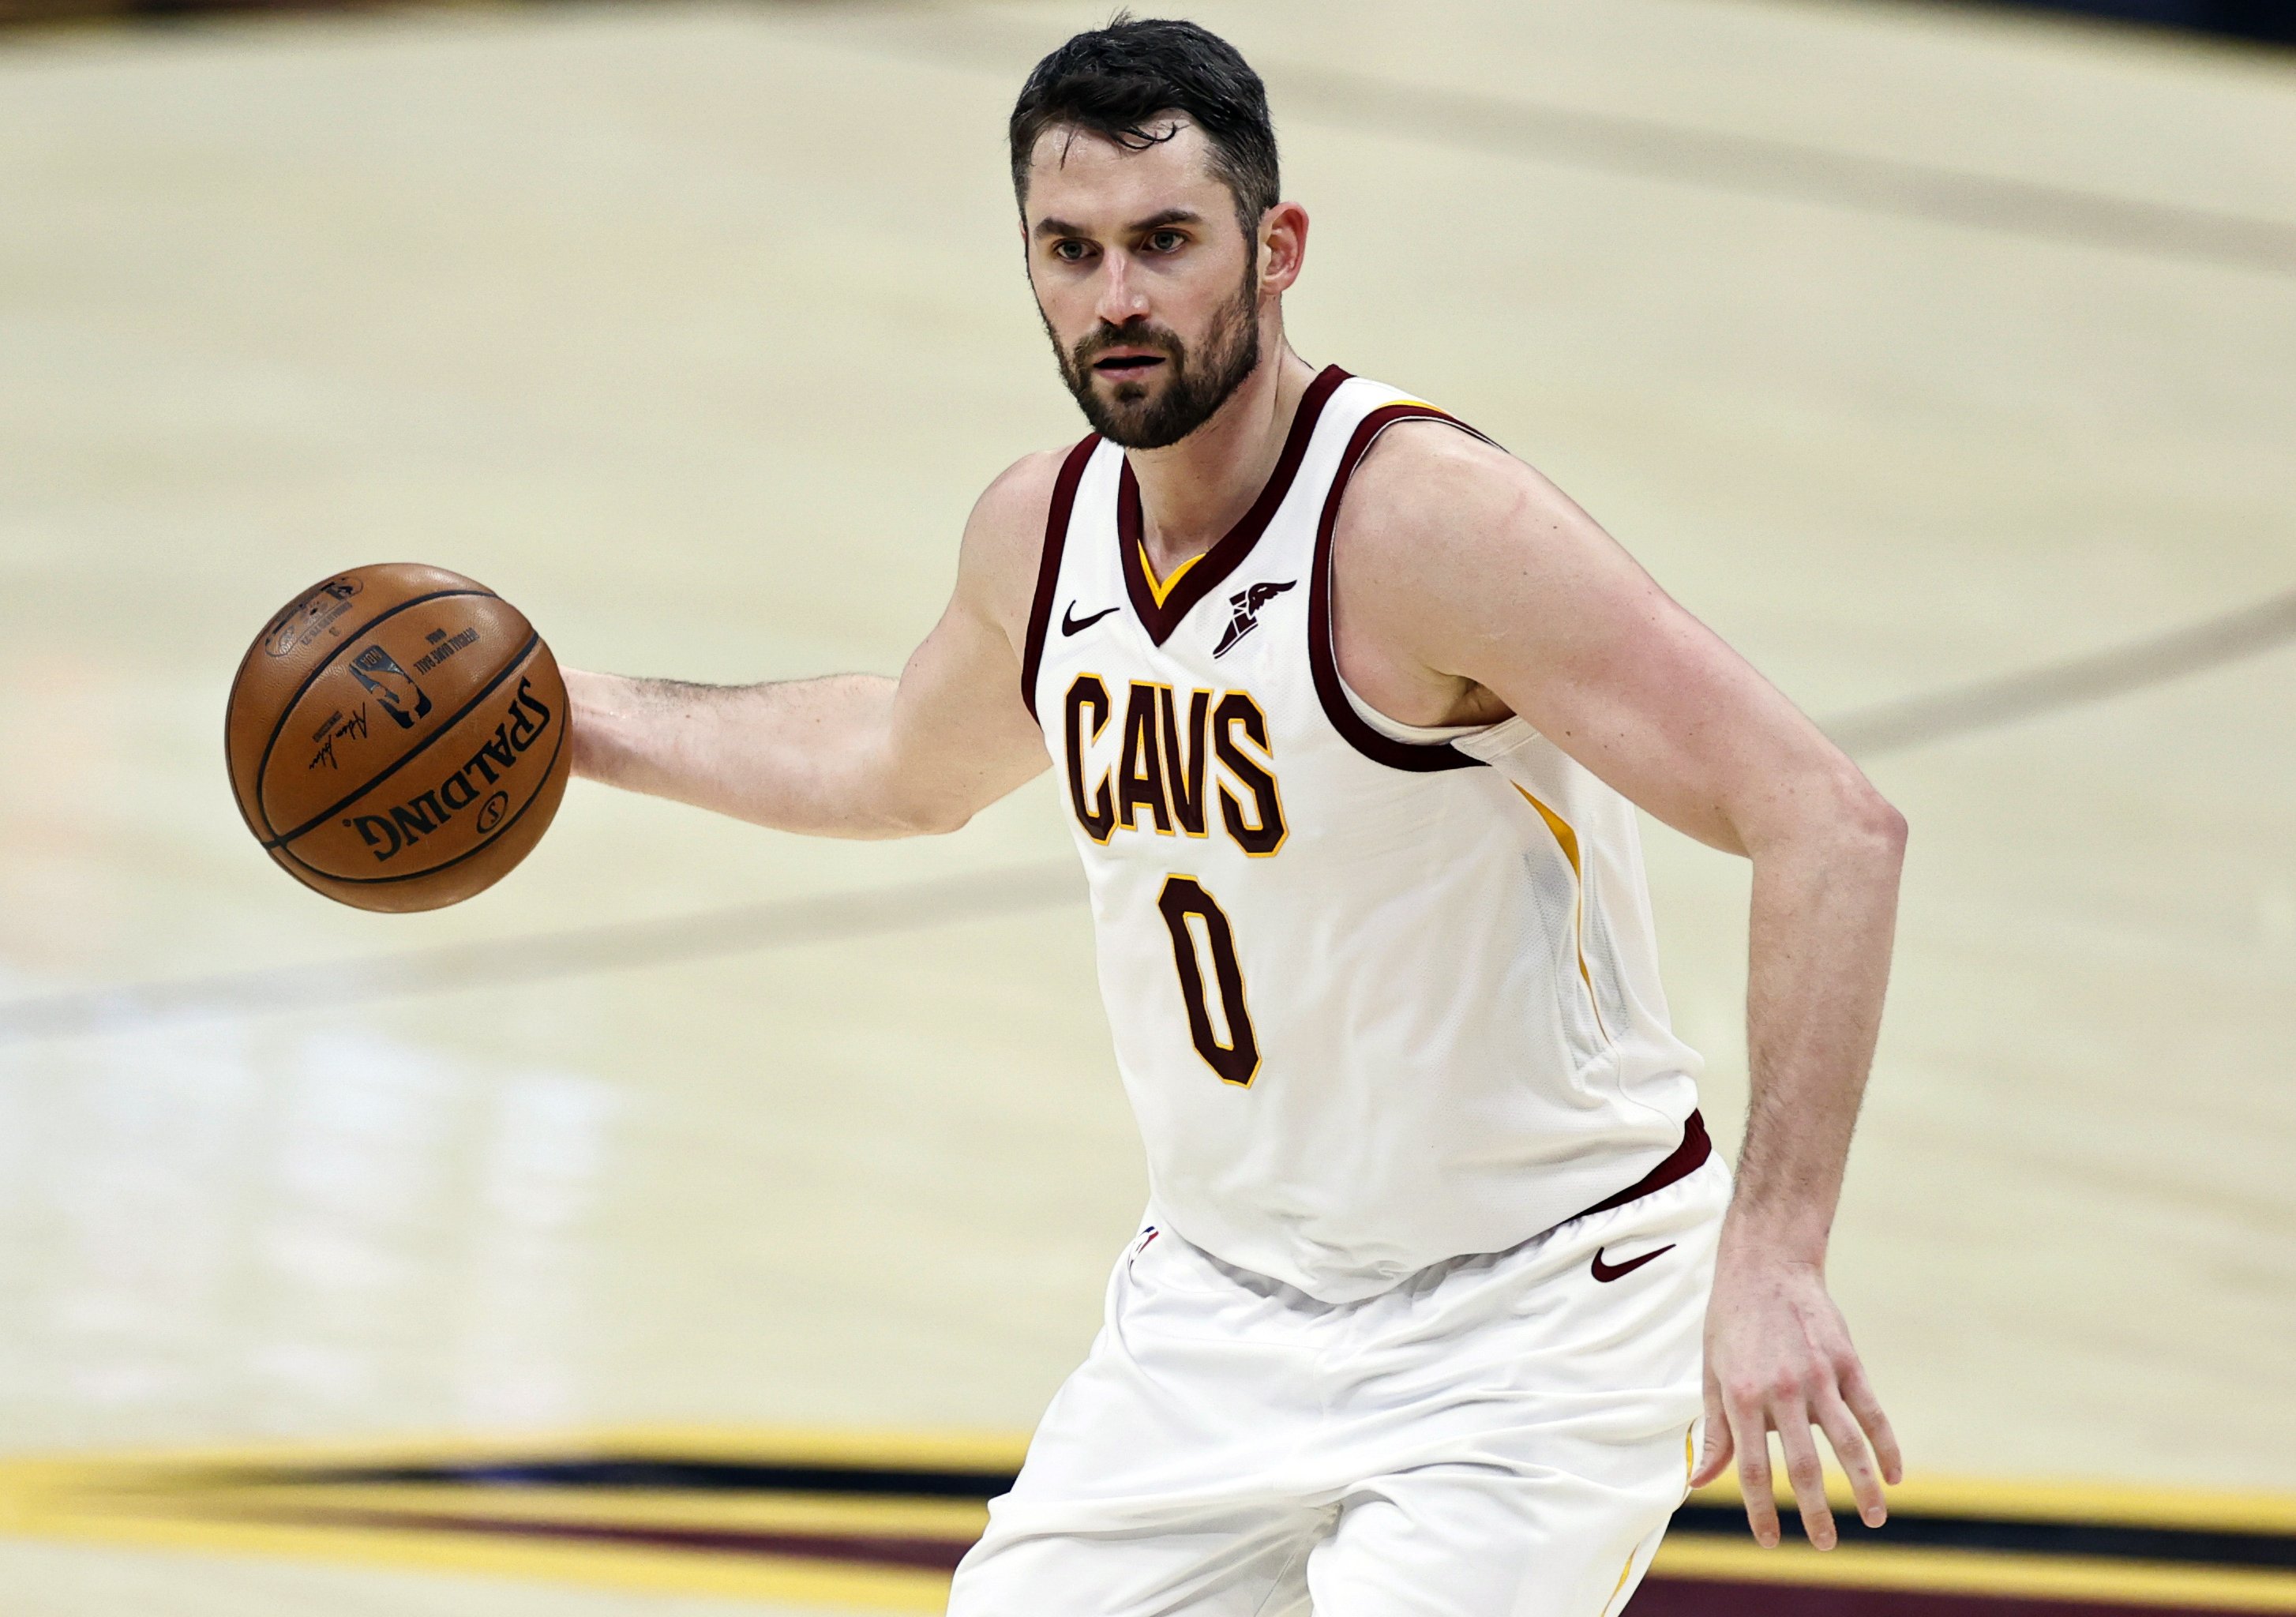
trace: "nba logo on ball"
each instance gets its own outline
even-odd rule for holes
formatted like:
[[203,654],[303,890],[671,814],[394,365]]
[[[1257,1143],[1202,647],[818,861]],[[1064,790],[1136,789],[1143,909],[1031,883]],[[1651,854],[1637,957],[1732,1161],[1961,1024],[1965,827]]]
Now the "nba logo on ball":
[[[430,700],[380,644],[374,644],[363,649],[351,659],[349,669],[364,688],[377,697],[383,708],[402,729],[408,728],[431,710]],[[415,704],[411,711],[401,706],[400,688],[412,694]]]

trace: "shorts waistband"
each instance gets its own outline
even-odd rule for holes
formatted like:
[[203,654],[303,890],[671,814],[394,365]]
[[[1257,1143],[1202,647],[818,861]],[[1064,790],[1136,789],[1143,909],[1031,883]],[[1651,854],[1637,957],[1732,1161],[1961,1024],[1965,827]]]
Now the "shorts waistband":
[[1576,1218],[1584,1218],[1627,1204],[1681,1180],[1704,1164],[1712,1153],[1712,1145],[1701,1112],[1694,1109],[1685,1122],[1683,1137],[1677,1148],[1641,1179],[1615,1194],[1582,1211]]

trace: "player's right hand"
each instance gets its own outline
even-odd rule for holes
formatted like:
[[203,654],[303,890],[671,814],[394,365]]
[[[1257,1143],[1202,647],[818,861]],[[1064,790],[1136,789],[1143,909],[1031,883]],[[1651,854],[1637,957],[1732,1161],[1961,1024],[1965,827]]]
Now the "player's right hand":
[[1808,1538],[1821,1551],[1835,1547],[1837,1532],[1812,1427],[1824,1431],[1850,1482],[1861,1518],[1868,1527],[1880,1527],[1888,1516],[1883,1487],[1903,1480],[1901,1452],[1817,1265],[1757,1253],[1733,1255],[1726,1242],[1718,1269],[1706,1326],[1705,1442],[1693,1485],[1703,1485],[1721,1476],[1735,1457],[1748,1521],[1757,1542],[1772,1548],[1781,1541],[1767,1434],[1775,1431]]

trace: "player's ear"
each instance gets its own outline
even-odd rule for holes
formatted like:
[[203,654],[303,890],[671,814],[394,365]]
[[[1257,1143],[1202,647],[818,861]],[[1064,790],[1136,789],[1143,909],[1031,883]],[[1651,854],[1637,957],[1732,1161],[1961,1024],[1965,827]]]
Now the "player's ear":
[[1261,285],[1277,293],[1286,291],[1298,278],[1303,263],[1309,223],[1306,210],[1297,202],[1281,202],[1263,215],[1259,226],[1258,245]]

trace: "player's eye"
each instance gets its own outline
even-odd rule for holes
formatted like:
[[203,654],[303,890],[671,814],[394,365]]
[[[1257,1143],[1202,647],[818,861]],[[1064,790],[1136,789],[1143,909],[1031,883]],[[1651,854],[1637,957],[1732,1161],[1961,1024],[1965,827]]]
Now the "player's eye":
[[1175,229],[1168,228],[1151,233],[1146,244],[1150,250],[1160,253],[1167,253],[1176,251],[1185,244],[1186,239],[1184,234]]
[[1082,261],[1089,253],[1088,244],[1070,237],[1055,242],[1052,250],[1054,256],[1062,260],[1073,263]]

